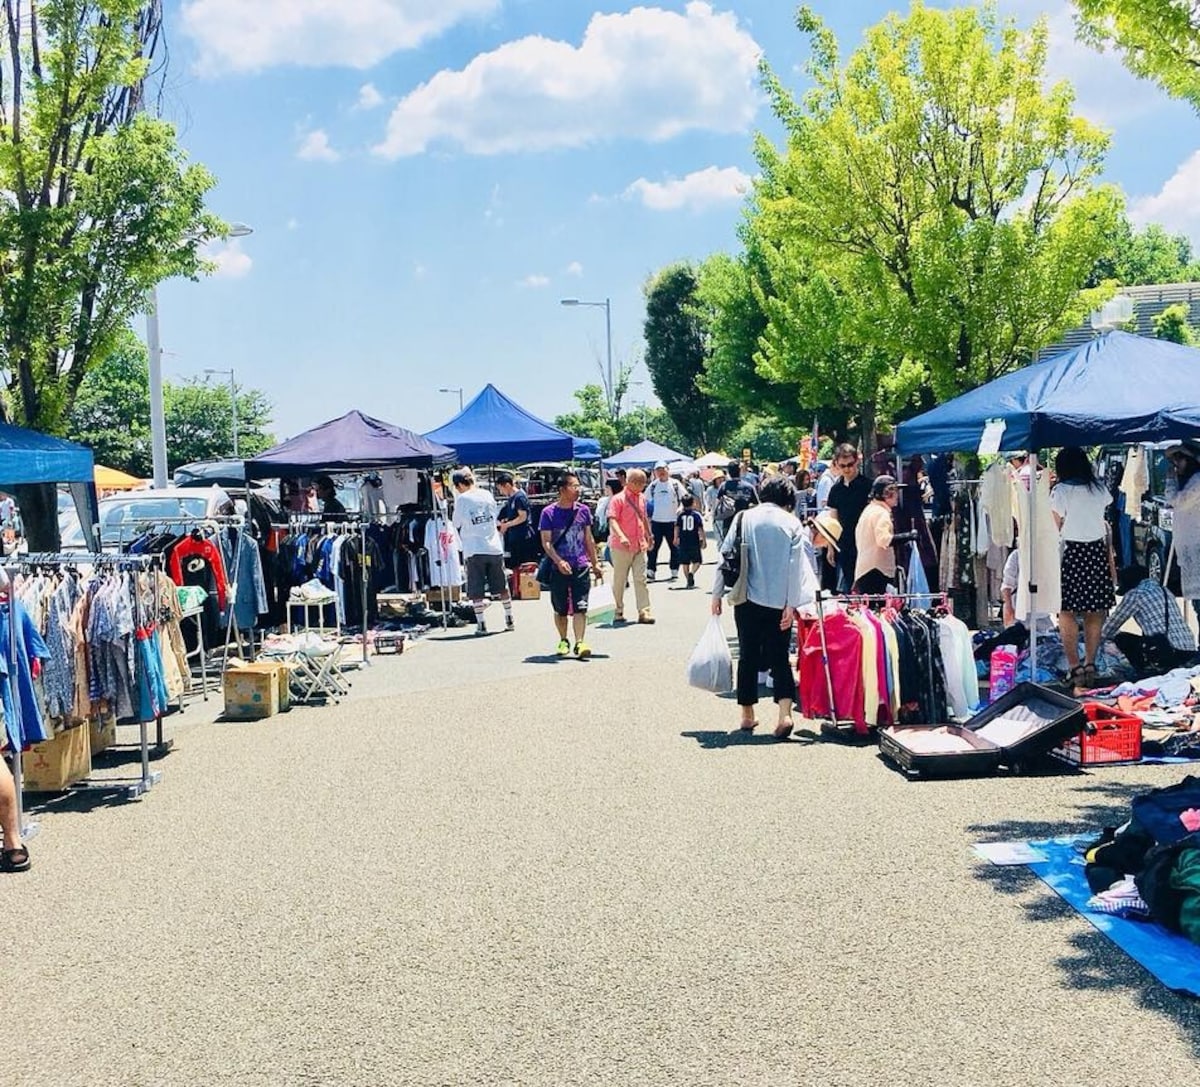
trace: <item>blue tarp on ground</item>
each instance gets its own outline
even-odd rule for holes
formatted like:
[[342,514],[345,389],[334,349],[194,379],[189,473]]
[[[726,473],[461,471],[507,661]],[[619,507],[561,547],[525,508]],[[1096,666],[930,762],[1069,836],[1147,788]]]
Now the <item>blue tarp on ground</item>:
[[1066,445],[1129,444],[1200,436],[1200,350],[1122,332],[1112,332],[1072,350],[994,380],[896,427],[897,447],[901,454],[977,450],[987,420],[1005,419],[1001,449],[1039,449]]
[[677,461],[690,461],[690,457],[652,441],[646,440],[605,459],[605,468],[652,468],[659,460],[670,464]]
[[441,427],[427,433],[425,437],[456,449],[459,463],[466,465],[521,463],[540,461],[568,461],[572,459],[595,459],[600,455],[599,444],[593,439],[579,439],[533,415],[489,383],[457,416]]
[[426,468],[455,462],[455,451],[416,433],[371,417],[355,410],[290,439],[245,462],[246,479],[285,478],[307,475],[322,471],[333,472],[367,471],[392,467]]

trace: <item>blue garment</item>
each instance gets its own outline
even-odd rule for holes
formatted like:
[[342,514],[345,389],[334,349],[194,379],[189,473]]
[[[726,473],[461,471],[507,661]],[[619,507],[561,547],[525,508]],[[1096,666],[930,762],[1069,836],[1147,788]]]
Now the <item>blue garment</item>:
[[257,542],[249,532],[241,531],[238,537],[237,552],[232,569],[236,571],[234,617],[237,630],[253,630],[260,615],[268,612],[268,603],[260,553]]
[[[46,662],[50,657],[49,650],[28,613],[20,603],[10,596],[9,608],[0,608],[0,659],[4,661],[3,675],[0,679],[0,699],[3,703],[6,729],[9,745],[13,751],[19,751],[29,744],[41,742],[49,738],[34,689],[31,662],[34,657]],[[9,611],[11,607],[16,620],[16,661],[9,660]],[[16,709],[20,712],[20,732],[17,731]],[[13,690],[15,672],[16,706]]]
[[136,671],[138,699],[136,708],[138,721],[150,721],[163,715],[167,710],[169,699],[162,667],[158,631],[139,631],[137,638],[137,667]]

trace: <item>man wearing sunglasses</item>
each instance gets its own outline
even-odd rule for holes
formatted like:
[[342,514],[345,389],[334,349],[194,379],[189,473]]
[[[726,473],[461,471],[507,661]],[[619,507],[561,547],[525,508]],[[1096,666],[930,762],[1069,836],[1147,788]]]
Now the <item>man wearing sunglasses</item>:
[[859,470],[860,461],[857,449],[849,443],[841,443],[836,450],[832,468],[840,477],[830,490],[827,505],[835,514],[842,527],[841,548],[838,554],[839,592],[849,592],[854,584],[857,559],[856,534],[860,518],[871,499],[871,485]]

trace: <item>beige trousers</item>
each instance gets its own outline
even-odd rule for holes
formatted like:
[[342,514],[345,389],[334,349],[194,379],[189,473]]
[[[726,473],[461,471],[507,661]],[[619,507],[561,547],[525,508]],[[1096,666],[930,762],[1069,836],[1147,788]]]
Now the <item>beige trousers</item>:
[[622,615],[626,578],[632,573],[636,604],[639,615],[650,609],[650,597],[646,577],[646,553],[641,550],[633,552],[609,546],[613,570],[613,582],[612,586],[616,613]]

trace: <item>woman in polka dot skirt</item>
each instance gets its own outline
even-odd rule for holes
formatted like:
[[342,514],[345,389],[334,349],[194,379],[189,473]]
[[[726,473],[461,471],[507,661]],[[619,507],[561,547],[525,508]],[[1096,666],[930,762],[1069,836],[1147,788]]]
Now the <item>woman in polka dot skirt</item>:
[[[1099,648],[1104,618],[1115,602],[1114,584],[1116,579],[1115,561],[1105,512],[1112,500],[1108,490],[1097,477],[1085,451],[1079,447],[1063,447],[1055,460],[1056,483],[1050,498],[1051,511],[1062,541],[1061,570],[1062,593],[1059,628],[1070,671],[1069,678],[1076,691],[1090,689],[1096,682],[1095,660]],[[1079,662],[1077,614],[1083,615],[1085,659]]]

